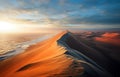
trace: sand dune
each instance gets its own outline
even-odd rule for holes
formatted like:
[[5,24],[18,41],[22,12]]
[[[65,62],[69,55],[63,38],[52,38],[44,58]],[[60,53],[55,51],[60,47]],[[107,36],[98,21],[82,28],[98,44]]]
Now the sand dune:
[[72,59],[68,58],[67,57],[64,53],[66,52],[65,48],[60,46],[57,44],[57,40],[64,34],[67,32],[63,32],[55,36],[54,37],[44,41],[36,44],[36,45],[31,46],[26,50],[22,53],[18,55],[12,57],[5,60],[0,63],[0,76],[5,77],[46,77],[59,74],[63,72],[64,71],[70,66],[73,61]]
[[104,34],[100,37],[96,37],[95,40],[98,41],[106,43],[115,45],[120,46],[120,34],[118,33],[106,33]]
[[[53,37],[43,41],[39,42],[36,44],[29,47],[23,52],[3,60],[0,63],[0,76],[5,77],[113,77],[110,73],[110,71],[108,70],[113,70],[113,71],[113,73],[117,71],[112,69],[115,67],[107,69],[109,68],[106,67],[112,67],[113,65],[112,60],[107,57],[109,56],[106,56],[97,50],[84,43],[83,41],[77,39],[72,33],[65,31],[60,33],[59,33]],[[112,64],[110,64],[111,62]]]

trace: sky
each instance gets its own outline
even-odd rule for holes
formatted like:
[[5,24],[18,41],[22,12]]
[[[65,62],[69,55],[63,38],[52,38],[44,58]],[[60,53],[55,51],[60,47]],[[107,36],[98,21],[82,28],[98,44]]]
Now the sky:
[[44,28],[60,28],[71,29],[75,28],[80,29],[91,29],[110,28],[120,28],[120,0],[0,0],[0,21],[4,21],[11,22],[14,24],[17,24],[17,26],[20,26],[24,28],[32,28],[30,29],[37,28],[35,29]]

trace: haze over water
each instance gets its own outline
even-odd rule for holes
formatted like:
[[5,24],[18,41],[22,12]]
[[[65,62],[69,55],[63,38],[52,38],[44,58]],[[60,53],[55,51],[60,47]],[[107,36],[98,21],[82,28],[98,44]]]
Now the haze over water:
[[11,34],[0,34],[0,54],[7,53],[5,52],[11,51],[17,48],[18,47],[20,47],[23,42],[31,41],[44,36],[48,34],[42,33],[44,34],[40,33],[19,33],[17,34],[13,33]]

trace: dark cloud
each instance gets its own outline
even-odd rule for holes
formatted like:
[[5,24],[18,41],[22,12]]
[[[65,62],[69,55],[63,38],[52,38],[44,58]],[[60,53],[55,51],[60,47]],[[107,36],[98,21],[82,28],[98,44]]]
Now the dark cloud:
[[[76,13],[72,15],[69,15],[69,17],[68,21],[72,24],[79,24],[83,23],[96,24],[100,24],[105,25],[103,24],[108,25],[120,25],[120,7],[119,9],[120,5],[120,1],[118,0],[113,0],[115,1],[111,0],[107,1],[109,0],[99,0],[101,1],[95,0],[85,0],[82,2],[80,2],[80,4],[82,3],[81,7],[76,10],[78,12],[76,15]],[[73,12],[72,10],[69,12]],[[77,6],[76,4],[75,6]]]
[[101,24],[105,25],[103,24],[113,25],[120,24],[120,17],[114,17],[100,16],[89,16],[91,17],[79,18],[72,18],[67,20],[70,21],[71,24],[76,24],[87,23],[91,24],[89,23],[94,24]]

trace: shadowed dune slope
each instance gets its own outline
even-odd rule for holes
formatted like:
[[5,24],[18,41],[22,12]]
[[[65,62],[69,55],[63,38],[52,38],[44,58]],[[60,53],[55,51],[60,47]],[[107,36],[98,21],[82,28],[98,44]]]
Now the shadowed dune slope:
[[89,75],[86,76],[85,74],[85,77],[113,77],[111,76],[115,77],[119,77],[119,63],[111,59],[112,58],[107,56],[103,53],[101,53],[106,51],[101,51],[97,50],[93,47],[91,47],[88,45],[83,42],[85,41],[82,41],[75,37],[75,35],[70,32],[67,33],[61,37],[58,41],[58,43],[62,44],[63,46],[67,48],[67,50],[66,54],[70,55],[81,61],[82,67],[83,65],[85,72],[84,70],[84,75],[85,73]]
[[71,65],[73,61],[72,59],[67,57],[64,53],[66,52],[65,48],[57,44],[57,40],[63,35],[67,32],[63,32],[61,33],[60,33],[52,38],[49,39],[36,44],[31,46],[22,53],[19,54],[7,59],[2,61],[1,63],[0,61],[0,76],[5,77],[48,77],[56,75],[58,75],[64,71]]

